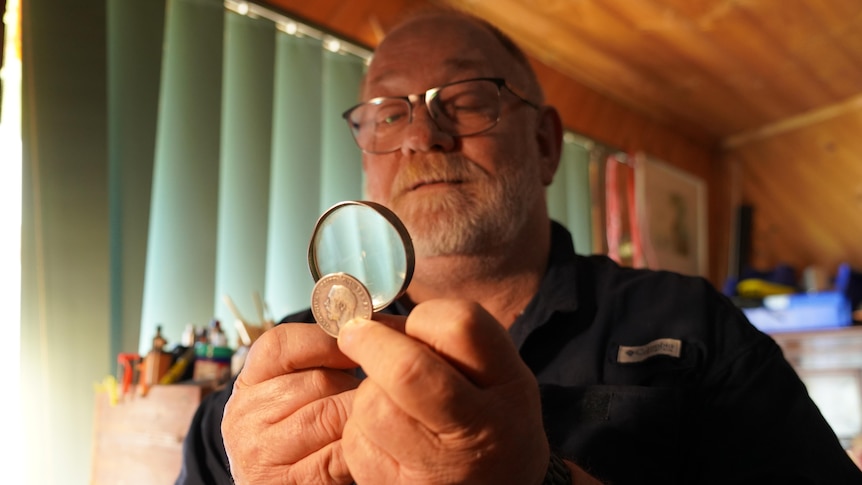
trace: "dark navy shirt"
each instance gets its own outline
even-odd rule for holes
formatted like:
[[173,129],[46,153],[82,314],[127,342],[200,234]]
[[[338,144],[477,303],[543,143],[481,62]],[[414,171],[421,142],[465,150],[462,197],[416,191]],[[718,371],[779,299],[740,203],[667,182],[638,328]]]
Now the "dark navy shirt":
[[[545,427],[552,448],[602,480],[618,484],[713,484],[779,483],[784,484],[862,484],[862,474],[850,460],[774,341],[751,325],[741,312],[704,279],[663,272],[623,268],[604,256],[576,256],[568,231],[554,222],[548,270],[535,297],[509,330],[522,358],[539,381]],[[208,397],[197,412],[184,445],[183,469],[178,484],[231,484],[219,426],[231,386]],[[284,319],[288,321],[313,321],[308,311]],[[396,303],[388,311],[403,314],[405,309]]]

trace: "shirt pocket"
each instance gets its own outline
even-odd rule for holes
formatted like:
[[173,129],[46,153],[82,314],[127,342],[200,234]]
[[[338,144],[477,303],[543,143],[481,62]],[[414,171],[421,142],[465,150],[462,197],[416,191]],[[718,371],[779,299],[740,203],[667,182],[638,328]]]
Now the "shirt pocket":
[[601,385],[582,387],[569,387],[541,384],[541,391],[544,423],[552,449],[574,461],[598,477],[618,483],[676,483],[683,464],[683,435],[686,411],[680,389],[634,386],[617,386]]

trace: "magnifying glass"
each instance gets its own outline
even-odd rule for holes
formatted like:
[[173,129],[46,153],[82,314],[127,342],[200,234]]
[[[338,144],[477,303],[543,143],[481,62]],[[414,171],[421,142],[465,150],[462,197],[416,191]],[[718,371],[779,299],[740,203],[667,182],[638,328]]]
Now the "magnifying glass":
[[412,241],[404,225],[392,211],[377,203],[366,201],[345,201],[332,206],[318,219],[309,245],[308,256],[309,268],[315,283],[311,299],[311,308],[316,320],[323,330],[334,337],[338,336],[341,326],[353,318],[371,318],[372,312],[380,311],[405,293],[413,274],[415,259]]

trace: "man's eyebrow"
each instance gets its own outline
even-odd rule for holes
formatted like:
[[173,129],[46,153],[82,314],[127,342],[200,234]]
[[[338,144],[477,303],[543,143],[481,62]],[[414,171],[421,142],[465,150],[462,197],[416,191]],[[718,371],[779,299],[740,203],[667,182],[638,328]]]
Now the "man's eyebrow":
[[456,59],[448,59],[443,65],[455,71],[468,70],[473,71],[477,71],[488,65],[487,59],[470,59],[458,58]]
[[[441,69],[455,73],[462,71],[467,71],[471,73],[478,73],[480,70],[488,65],[487,61],[483,59],[468,59],[459,58],[455,59],[448,59],[443,62]],[[395,69],[393,68],[380,72],[372,78],[366,78],[364,85],[365,87],[384,84],[390,79],[396,78],[406,72],[402,69]],[[461,79],[452,79],[456,81]]]

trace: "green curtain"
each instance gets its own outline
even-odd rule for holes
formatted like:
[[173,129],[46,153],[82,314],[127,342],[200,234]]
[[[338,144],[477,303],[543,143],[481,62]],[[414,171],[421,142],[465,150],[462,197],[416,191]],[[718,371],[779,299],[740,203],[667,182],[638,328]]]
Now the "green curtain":
[[142,1],[108,0],[107,5],[107,25],[108,79],[107,85],[109,221],[110,247],[110,280],[111,366],[119,352],[133,351],[138,346],[148,231],[159,91],[165,9],[165,0]]
[[592,246],[590,163],[590,151],[585,141],[568,132],[564,138],[563,149],[559,167],[553,182],[547,191],[548,209],[551,217],[565,226],[572,233],[575,249],[578,254],[587,255],[596,252]]
[[[225,317],[231,314],[222,296],[227,294],[234,302],[248,306],[252,301],[252,291],[263,291],[265,281],[269,204],[269,188],[273,100],[275,41],[276,29],[272,22],[229,13],[225,20],[225,31],[222,104],[221,153],[218,210],[218,225],[215,291],[213,296],[216,306],[215,315]],[[249,319],[255,315],[244,315]]]
[[356,57],[325,51],[324,55],[322,84],[323,88],[322,111],[325,115],[322,121],[322,132],[321,177],[328,182],[322,185],[320,209],[325,209],[342,200],[362,198],[362,185],[358,182],[362,180],[362,170],[357,148],[340,114],[347,108],[356,104],[359,98],[359,86],[364,67],[360,60]]
[[147,254],[139,348],[146,353],[158,325],[169,342],[178,343],[186,324],[205,325],[213,318],[220,320],[232,345],[236,343],[235,317],[223,300],[228,295],[244,318],[259,323],[254,293],[261,294],[275,320],[308,306],[313,283],[306,262],[308,240],[319,213],[336,201],[362,197],[360,156],[339,113],[356,101],[364,64],[362,59],[325,50],[320,39],[285,34],[269,20],[248,18],[225,10],[216,0],[173,0],[168,7]]
[[23,66],[22,91],[23,176],[21,273],[21,393],[25,442],[11,446],[21,446],[26,457],[21,465],[26,483],[86,483],[89,475],[93,416],[93,383],[111,372],[109,308],[110,302],[108,180],[106,3],[102,0],[67,2],[29,0],[22,3]]
[[168,342],[177,343],[185,323],[205,324],[212,316],[215,273],[221,116],[221,85],[224,20],[224,8],[220,0],[173,0],[167,3],[165,37],[151,203],[151,209],[141,321],[141,353],[148,351],[157,326],[161,324]]

